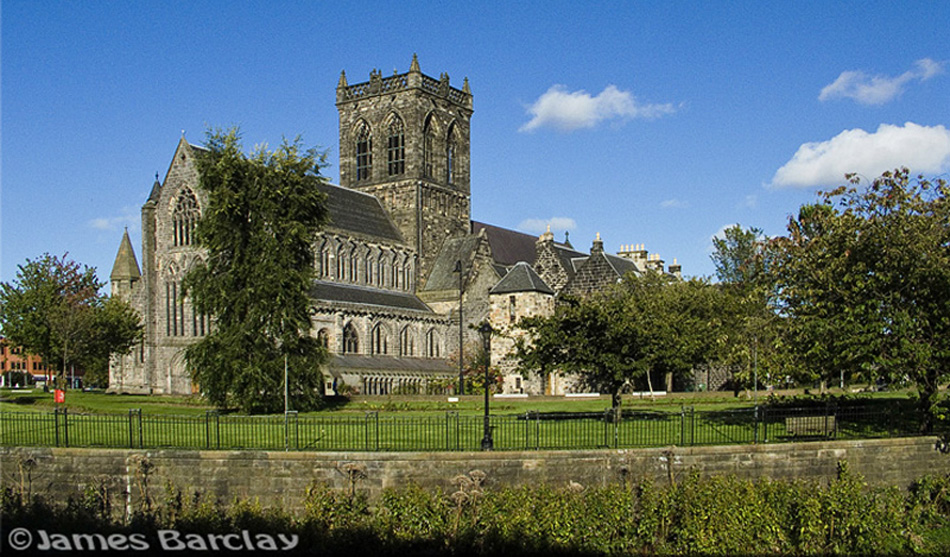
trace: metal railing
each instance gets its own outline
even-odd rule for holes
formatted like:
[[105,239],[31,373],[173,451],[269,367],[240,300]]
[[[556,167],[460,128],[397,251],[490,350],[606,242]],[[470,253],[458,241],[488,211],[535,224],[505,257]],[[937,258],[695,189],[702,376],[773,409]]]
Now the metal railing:
[[[0,446],[29,446],[225,450],[366,451],[478,451],[483,431],[482,416],[463,416],[455,412],[429,416],[404,416],[367,412],[361,415],[301,416],[295,412],[269,416],[237,416],[210,411],[198,416],[149,415],[133,409],[126,414],[82,414],[62,408],[49,413],[0,412]],[[517,416],[493,416],[491,420],[495,450],[559,450],[745,444],[832,439],[853,439],[910,436],[919,434],[914,416],[898,413],[889,416],[878,407],[829,407],[787,408],[762,407],[721,411],[698,411],[686,406],[678,412],[626,411],[618,418],[612,410],[588,413],[546,413],[530,412]]]

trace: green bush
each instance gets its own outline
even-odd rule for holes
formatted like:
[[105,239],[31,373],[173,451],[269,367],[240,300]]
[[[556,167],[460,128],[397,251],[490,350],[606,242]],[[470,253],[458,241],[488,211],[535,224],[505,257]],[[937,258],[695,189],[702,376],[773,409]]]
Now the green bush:
[[585,487],[580,485],[497,488],[486,487],[487,477],[477,470],[454,478],[452,490],[428,490],[415,485],[385,490],[372,502],[355,484],[345,491],[314,484],[306,493],[304,511],[294,514],[243,499],[225,505],[196,490],[188,494],[169,484],[162,494],[127,518],[111,507],[104,489],[92,485],[80,496],[58,505],[10,486],[0,491],[0,509],[5,531],[21,526],[60,532],[140,532],[152,536],[157,529],[175,529],[183,532],[222,533],[241,531],[296,534],[300,537],[299,554],[450,555],[619,555],[642,554],[680,555],[709,554],[817,555],[947,553],[950,548],[950,475],[922,477],[905,492],[895,488],[872,488],[842,463],[836,478],[827,482],[743,480],[732,477],[702,477],[694,472],[673,485],[659,485],[647,479],[625,486]]

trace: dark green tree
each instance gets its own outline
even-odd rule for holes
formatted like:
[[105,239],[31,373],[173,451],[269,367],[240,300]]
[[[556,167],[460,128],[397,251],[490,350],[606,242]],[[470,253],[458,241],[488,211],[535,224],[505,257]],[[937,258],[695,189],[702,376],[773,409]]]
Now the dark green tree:
[[641,383],[654,390],[653,375],[684,379],[696,365],[714,357],[719,335],[722,309],[718,290],[700,279],[683,281],[658,273],[649,272],[641,276],[627,275],[622,282],[609,289],[580,298],[565,297],[552,315],[522,319],[518,325],[526,334],[516,340],[514,352],[521,370],[545,375],[556,370],[576,374],[587,388],[611,394],[613,409],[619,409],[623,388]]
[[852,184],[821,194],[821,202],[802,207],[798,216],[789,220],[789,234],[778,243],[774,267],[776,307],[790,317],[793,345],[798,356],[819,378],[834,379],[842,372],[869,382],[881,377],[893,382],[909,382],[917,387],[922,431],[931,431],[937,407],[939,387],[950,379],[950,190],[945,180],[929,181],[902,168],[882,175],[869,184],[849,175]]
[[264,145],[247,156],[243,151],[238,129],[208,131],[206,151],[196,160],[200,175],[199,187],[207,194],[208,203],[196,228],[198,242],[208,255],[186,275],[184,286],[196,309],[213,317],[212,332],[186,349],[186,360],[203,394],[217,407],[237,407],[246,412],[272,412],[283,408],[285,358],[289,374],[288,386],[294,410],[309,410],[322,405],[323,383],[321,370],[328,353],[310,333],[310,292],[313,276],[312,243],[318,230],[329,220],[324,195],[317,187],[327,180],[320,173],[326,154],[314,148],[304,148],[299,137],[270,152]]
[[95,269],[61,257],[45,254],[40,258],[19,266],[16,280],[12,283],[0,283],[0,325],[9,342],[22,347],[28,352],[41,356],[46,363],[58,372],[58,383],[64,386],[66,373],[75,365],[92,371],[94,377],[98,371],[100,379],[111,355],[127,353],[142,336],[141,318],[126,302],[99,294],[104,285],[95,276]]

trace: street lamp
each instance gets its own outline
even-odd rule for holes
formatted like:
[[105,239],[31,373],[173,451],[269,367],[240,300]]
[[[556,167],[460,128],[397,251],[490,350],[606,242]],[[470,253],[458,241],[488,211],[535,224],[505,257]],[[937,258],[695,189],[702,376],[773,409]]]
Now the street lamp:
[[484,402],[484,436],[481,445],[481,449],[485,451],[493,450],[493,442],[490,423],[489,408],[489,378],[491,359],[491,336],[493,329],[486,320],[479,326],[478,331],[482,336],[484,355],[485,376],[484,389],[485,387]]
[[459,372],[458,395],[464,395],[464,377],[463,354],[463,329],[464,325],[462,305],[463,307],[463,278],[462,263],[460,259],[456,261],[453,272],[458,273],[459,277],[459,307],[458,311],[459,321]]

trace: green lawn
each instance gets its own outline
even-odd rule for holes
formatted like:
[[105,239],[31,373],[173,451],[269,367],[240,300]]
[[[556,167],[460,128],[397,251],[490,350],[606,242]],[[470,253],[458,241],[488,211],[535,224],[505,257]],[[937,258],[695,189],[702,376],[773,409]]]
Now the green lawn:
[[[1,391],[0,400],[0,445],[47,446],[80,446],[213,449],[316,450],[352,451],[367,450],[473,450],[479,447],[483,430],[483,397],[469,396],[450,403],[447,397],[359,397],[349,400],[335,400],[325,411],[296,415],[245,416],[229,413],[219,413],[193,399],[69,392],[60,413],[50,411],[55,407],[50,392]],[[609,398],[536,397],[525,399],[492,399],[491,422],[496,450],[543,449],[581,449],[777,442],[803,438],[787,430],[788,416],[803,416],[820,421],[827,411],[823,404],[804,410],[773,407],[754,412],[751,399],[718,393],[680,394],[654,398],[625,397],[624,416],[620,424],[604,418]],[[914,431],[913,405],[905,394],[860,395],[857,408],[842,404],[832,419],[834,429],[829,435],[838,438],[892,437]]]

